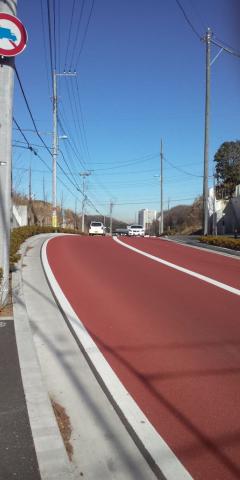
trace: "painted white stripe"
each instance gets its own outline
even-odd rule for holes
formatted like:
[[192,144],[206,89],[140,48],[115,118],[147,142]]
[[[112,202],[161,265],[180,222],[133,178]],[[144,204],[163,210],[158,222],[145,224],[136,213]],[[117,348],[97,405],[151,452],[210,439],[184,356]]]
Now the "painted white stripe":
[[94,368],[108,392],[121,415],[126,427],[146,459],[158,478],[169,480],[193,480],[191,476],[149,421],[120,381],[110,366],[85,328],[83,324],[71,306],[61,289],[49,265],[46,252],[49,239],[43,244],[42,251],[42,260],[44,269],[50,283],[51,287],[75,334],[83,348],[91,364]]
[[210,284],[239,296],[240,296],[240,289],[235,288],[228,285],[220,282],[211,278],[198,273],[177,265],[155,256],[140,250],[128,244],[121,241],[117,238],[113,237],[115,241],[125,247],[150,259],[163,264],[171,268],[179,271],[189,275]]

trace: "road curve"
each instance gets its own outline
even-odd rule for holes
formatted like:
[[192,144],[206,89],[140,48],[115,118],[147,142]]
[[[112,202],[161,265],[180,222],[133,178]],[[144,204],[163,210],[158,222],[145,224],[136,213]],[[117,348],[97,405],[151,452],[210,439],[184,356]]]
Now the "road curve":
[[[47,252],[50,267],[69,302],[120,379],[157,430],[196,480],[231,480],[240,478],[240,460],[239,456],[240,440],[240,410],[239,406],[240,390],[240,346],[239,296],[147,258],[125,248],[110,238],[65,236],[54,238],[48,243]],[[239,260],[216,255],[157,239],[129,239],[125,242],[161,258],[237,288],[240,269]]]

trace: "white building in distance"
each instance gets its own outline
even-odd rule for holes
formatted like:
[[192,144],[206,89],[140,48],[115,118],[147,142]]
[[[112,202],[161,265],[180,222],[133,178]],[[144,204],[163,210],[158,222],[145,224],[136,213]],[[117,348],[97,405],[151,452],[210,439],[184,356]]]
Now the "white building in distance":
[[153,221],[156,220],[157,214],[156,210],[143,209],[138,212],[138,223],[143,226],[146,230],[151,226]]

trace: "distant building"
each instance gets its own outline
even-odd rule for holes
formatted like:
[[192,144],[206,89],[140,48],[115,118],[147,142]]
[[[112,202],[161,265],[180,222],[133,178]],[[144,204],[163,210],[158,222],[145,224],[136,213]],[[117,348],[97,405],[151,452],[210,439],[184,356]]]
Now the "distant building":
[[152,224],[155,219],[156,221],[157,213],[155,210],[143,209],[138,212],[138,223],[143,226],[146,230],[148,230]]

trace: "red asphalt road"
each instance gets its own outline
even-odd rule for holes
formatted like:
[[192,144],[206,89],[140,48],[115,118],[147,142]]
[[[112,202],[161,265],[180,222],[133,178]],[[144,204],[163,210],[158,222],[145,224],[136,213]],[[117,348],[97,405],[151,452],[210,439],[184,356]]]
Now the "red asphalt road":
[[[146,258],[119,245],[110,238],[66,236],[53,238],[48,244],[47,255],[53,272],[64,293],[79,317],[120,379],[157,430],[191,474],[195,480],[235,480],[240,478],[240,317],[240,297],[231,293]],[[198,250],[157,239],[127,239],[126,242],[154,255],[230,285],[239,288],[240,261],[234,259]]]

